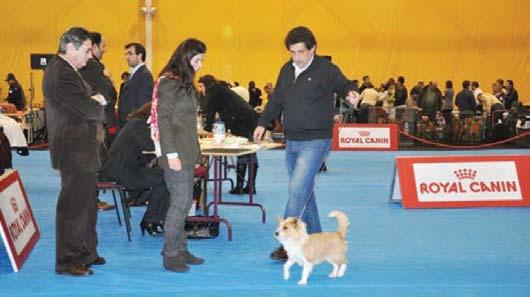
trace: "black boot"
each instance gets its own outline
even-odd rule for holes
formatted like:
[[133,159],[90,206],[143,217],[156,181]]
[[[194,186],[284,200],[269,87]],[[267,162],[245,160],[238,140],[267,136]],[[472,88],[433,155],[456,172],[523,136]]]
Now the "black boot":
[[243,189],[244,179],[246,172],[247,167],[246,164],[237,164],[236,173],[236,187],[228,192],[231,194],[236,194],[240,195],[243,194]]
[[256,178],[259,166],[256,164],[254,164],[254,168],[252,177],[249,176],[249,183],[247,183],[247,187],[246,185],[244,189],[243,188],[243,193],[245,194],[249,194],[249,187],[250,179],[252,179],[253,189],[253,194],[255,194],[257,193],[256,188]]

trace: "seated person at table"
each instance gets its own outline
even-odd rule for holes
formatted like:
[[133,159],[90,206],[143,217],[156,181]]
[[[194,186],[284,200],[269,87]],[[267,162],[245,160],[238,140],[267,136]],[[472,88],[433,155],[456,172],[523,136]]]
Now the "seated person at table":
[[129,190],[135,191],[150,190],[150,197],[148,205],[140,226],[143,235],[145,231],[152,236],[160,235],[163,231],[163,225],[169,204],[169,193],[166,184],[164,180],[163,169],[156,167],[149,167],[150,162],[156,156],[144,153],[154,151],[154,144],[150,136],[150,130],[147,121],[151,107],[151,103],[147,103],[139,109],[131,113],[128,117],[126,125],[122,128],[113,142],[110,149],[110,154],[107,160],[103,165],[100,175],[103,179],[111,179],[123,185]]
[[5,81],[8,83],[9,87],[8,95],[6,99],[8,103],[14,104],[15,105],[17,110],[19,111],[23,111],[25,106],[25,97],[22,86],[20,84],[15,77],[14,73],[9,73]]
[[[215,113],[219,113],[221,120],[226,124],[226,129],[230,130],[233,135],[248,138],[252,141],[252,135],[257,123],[257,115],[251,105],[234,92],[221,84],[211,75],[205,75],[198,80],[206,87],[206,97],[207,104],[205,112],[206,116],[205,127],[205,131],[211,131],[215,118]],[[230,191],[230,194],[249,194],[249,185],[243,187],[244,180],[250,155],[237,157],[237,172],[236,187]],[[255,186],[255,182],[258,169],[257,155],[253,153],[254,167],[253,176],[250,176],[249,170],[249,182],[251,178],[254,186],[254,193],[256,193]]]

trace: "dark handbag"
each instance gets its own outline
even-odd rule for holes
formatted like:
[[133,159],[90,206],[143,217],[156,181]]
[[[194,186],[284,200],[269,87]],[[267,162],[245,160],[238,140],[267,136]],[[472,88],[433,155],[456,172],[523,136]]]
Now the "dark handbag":
[[191,221],[187,219],[185,223],[185,232],[187,233],[187,237],[191,239],[211,239],[216,238],[219,234],[219,222],[203,222]]

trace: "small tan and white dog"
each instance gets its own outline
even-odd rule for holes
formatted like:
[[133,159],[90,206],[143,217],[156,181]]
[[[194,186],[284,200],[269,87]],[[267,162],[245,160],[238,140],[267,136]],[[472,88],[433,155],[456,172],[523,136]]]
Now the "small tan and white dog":
[[338,222],[338,228],[336,232],[326,232],[311,234],[307,234],[306,225],[300,218],[290,217],[286,219],[278,218],[278,227],[275,233],[275,237],[284,247],[288,255],[288,259],[283,268],[283,276],[286,281],[290,278],[290,269],[292,265],[296,263],[303,267],[302,277],[298,283],[300,285],[306,285],[308,277],[314,266],[326,261],[333,265],[333,270],[329,275],[330,278],[342,277],[346,271],[347,265],[347,246],[346,235],[349,222],[348,218],[343,212],[337,211],[333,211],[329,213],[329,217],[335,217]]

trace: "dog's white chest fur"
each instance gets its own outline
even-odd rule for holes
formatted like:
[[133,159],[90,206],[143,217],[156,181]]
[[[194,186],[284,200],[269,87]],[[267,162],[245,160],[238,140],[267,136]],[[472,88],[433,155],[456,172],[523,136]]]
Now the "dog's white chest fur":
[[301,266],[303,266],[306,261],[307,261],[306,258],[303,253],[303,249],[301,245],[288,245],[288,244],[283,247],[286,249],[289,259]]

